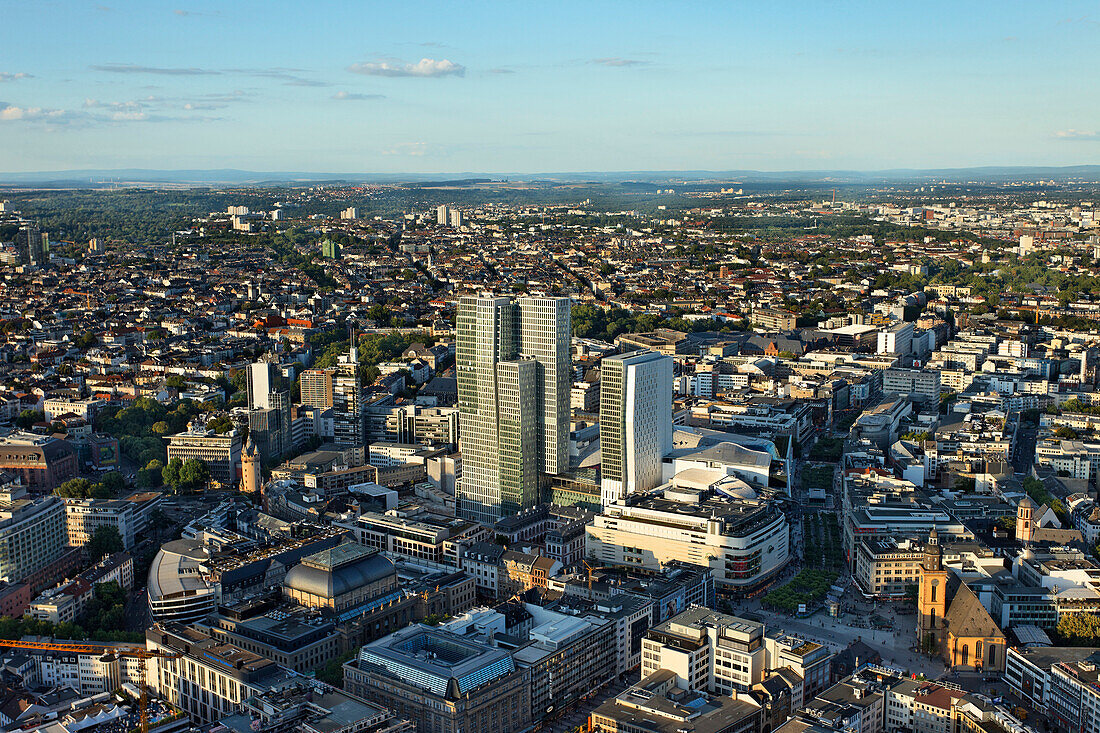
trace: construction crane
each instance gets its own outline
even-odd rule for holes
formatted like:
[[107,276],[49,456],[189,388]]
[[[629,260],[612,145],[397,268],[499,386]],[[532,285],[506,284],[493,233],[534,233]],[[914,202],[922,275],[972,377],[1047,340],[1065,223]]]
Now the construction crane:
[[113,654],[119,657],[129,657],[138,659],[140,684],[139,712],[141,733],[148,733],[148,687],[146,679],[147,660],[151,658],[172,659],[182,657],[180,653],[168,652],[142,647],[113,646],[106,644],[67,644],[47,642],[34,642],[0,639],[0,648],[8,648],[66,652],[76,654]]
[[587,576],[587,588],[590,594],[592,589],[593,571],[594,570],[598,569],[597,566],[593,566],[589,564],[586,560],[582,560],[582,564],[583,564],[586,570]]

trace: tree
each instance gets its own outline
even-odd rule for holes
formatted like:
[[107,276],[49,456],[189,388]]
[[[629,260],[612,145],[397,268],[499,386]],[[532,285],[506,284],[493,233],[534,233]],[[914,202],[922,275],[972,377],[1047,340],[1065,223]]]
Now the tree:
[[111,553],[123,551],[124,547],[123,541],[118,529],[112,525],[99,525],[85,547],[90,559],[94,562]]
[[36,423],[45,421],[45,415],[42,411],[28,410],[21,411],[16,419],[16,426],[24,429],[29,428]]
[[87,479],[79,478],[75,478],[58,485],[54,490],[54,495],[65,498],[76,498],[81,499],[90,497],[92,485]]
[[179,483],[182,488],[193,490],[197,489],[205,485],[209,479],[210,475],[209,470],[205,462],[200,459],[191,458],[183,462],[179,470]]
[[335,658],[316,670],[316,676],[319,680],[339,689],[343,688],[343,664],[353,658],[355,654],[342,658]]
[[1075,440],[1079,435],[1071,428],[1067,426],[1060,426],[1054,430],[1054,435],[1059,438],[1071,440]]
[[1064,614],[1057,624],[1056,630],[1058,635],[1064,643],[1073,646],[1097,646],[1100,642],[1100,617],[1093,613]]
[[221,415],[207,422],[207,429],[214,431],[217,434],[223,434],[227,433],[234,428],[234,423],[227,415]]
[[164,484],[168,486],[173,490],[178,490],[180,485],[180,471],[183,463],[181,459],[177,457],[172,457],[162,469],[162,479]]
[[158,435],[163,435],[170,432],[171,428],[166,421],[159,421],[154,423],[151,427],[152,432]]
[[163,474],[164,464],[158,459],[151,459],[145,466],[137,472],[137,484],[139,488],[155,488],[161,486],[163,482]]
[[126,483],[121,473],[117,471],[111,471],[106,473],[101,477],[100,482],[109,492],[111,496],[116,496],[126,488]]
[[149,515],[149,524],[158,534],[165,529],[166,529],[172,524],[170,517],[163,511],[159,508],[155,508]]

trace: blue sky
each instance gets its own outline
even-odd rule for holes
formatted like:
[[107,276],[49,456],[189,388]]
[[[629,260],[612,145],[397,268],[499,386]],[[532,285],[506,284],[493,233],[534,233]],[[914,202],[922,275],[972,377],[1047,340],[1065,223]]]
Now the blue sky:
[[0,172],[98,168],[237,168],[268,171],[537,173],[558,171],[802,169],[1100,164],[1100,9],[1099,2],[893,2],[697,0],[674,2],[527,1],[269,2],[0,0]]

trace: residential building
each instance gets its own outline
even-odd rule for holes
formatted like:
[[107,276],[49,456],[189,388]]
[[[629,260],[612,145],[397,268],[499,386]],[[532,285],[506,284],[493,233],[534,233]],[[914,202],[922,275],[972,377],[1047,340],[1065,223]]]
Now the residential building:
[[754,326],[769,331],[789,331],[795,328],[797,319],[794,313],[780,310],[761,308],[752,310],[751,320]]
[[51,493],[58,485],[78,476],[79,470],[76,451],[67,440],[25,432],[13,432],[0,438],[0,470],[17,475],[30,492]]
[[107,405],[108,401],[104,399],[91,397],[82,399],[70,397],[51,397],[43,400],[43,412],[47,421],[52,421],[64,415],[70,414],[79,416],[90,424],[94,422],[97,412]]
[[908,731],[915,733],[954,733],[957,707],[966,693],[957,688],[944,686],[930,681],[902,680],[886,691],[885,730],[889,733]]
[[114,582],[122,589],[128,592],[133,586],[133,561],[129,553],[111,553],[93,566],[82,572],[72,580],[41,593],[29,606],[30,616],[56,624],[64,622],[77,622],[84,612],[87,602],[94,597],[97,585]]
[[348,355],[341,357],[332,379],[332,399],[334,443],[338,446],[361,447],[365,444],[364,407],[364,392],[358,362],[358,349],[353,344]]

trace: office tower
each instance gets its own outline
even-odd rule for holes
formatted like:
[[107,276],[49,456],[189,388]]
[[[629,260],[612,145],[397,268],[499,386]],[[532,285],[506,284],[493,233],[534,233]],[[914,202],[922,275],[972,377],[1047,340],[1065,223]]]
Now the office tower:
[[249,412],[249,429],[259,448],[263,461],[279,457],[292,448],[290,405],[290,395],[284,378],[277,364],[271,361],[261,361],[249,365],[247,373],[247,388]]
[[336,260],[340,259],[341,255],[341,249],[339,244],[329,239],[324,239],[321,244],[321,253],[324,258]]
[[358,350],[353,344],[348,355],[341,357],[332,379],[332,395],[334,442],[340,446],[360,447],[364,445],[363,392],[361,379],[358,366]]
[[0,488],[0,580],[14,583],[30,578],[55,562],[65,550],[67,538],[65,503],[55,496],[29,496],[26,487],[20,484],[9,483]]
[[357,220],[359,217],[359,210],[355,207],[350,207],[340,212],[340,220]]
[[41,232],[37,226],[28,224],[21,227],[16,236],[16,249],[20,264],[28,265],[45,266],[48,262],[49,243],[48,234]]
[[670,357],[649,350],[604,358],[601,362],[600,433],[602,484],[601,496],[604,507],[632,493],[646,491],[659,485],[662,480],[662,459],[672,448],[672,423],[671,410],[673,371]]
[[303,372],[300,377],[300,400],[303,405],[318,407],[324,409],[333,405],[333,378],[335,373],[335,369],[311,369]]
[[459,491],[459,514],[488,524],[539,503],[539,473],[559,473],[567,467],[568,453],[570,302],[568,298],[523,298],[516,301],[502,297],[466,297],[460,301],[457,325],[456,357],[463,475]]
[[276,365],[268,360],[249,364],[246,375],[248,405],[249,409],[271,409],[271,404],[270,394],[278,389],[281,376]]
[[437,208],[436,212],[437,224],[442,225],[447,225],[449,222],[449,210],[446,205],[442,205]]
[[538,438],[541,454],[539,468],[542,473],[555,475],[568,470],[570,418],[571,364],[570,350],[571,336],[571,300],[563,297],[527,297],[516,300],[519,315],[517,348],[521,356],[534,358],[538,366],[536,399],[539,413]]
[[448,212],[448,218],[450,226],[457,229],[462,227],[463,223],[463,215],[461,211],[456,209],[450,209]]

